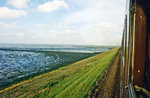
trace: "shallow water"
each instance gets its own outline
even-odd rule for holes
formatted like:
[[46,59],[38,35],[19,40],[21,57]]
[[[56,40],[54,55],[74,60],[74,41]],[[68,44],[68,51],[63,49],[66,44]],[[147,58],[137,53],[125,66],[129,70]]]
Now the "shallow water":
[[[52,46],[50,44],[49,48],[48,46],[42,46],[38,45],[38,47],[33,45],[27,46],[28,45],[17,46],[19,47],[12,45],[14,46],[5,45],[1,45],[0,50],[0,85],[3,85],[13,81],[19,78],[24,77],[30,75],[34,73],[42,72],[44,70],[48,70],[59,65],[62,65],[66,63],[75,61],[89,56],[89,54],[96,52],[102,52],[108,50],[109,48],[92,47],[78,46],[56,46],[58,45]],[[58,52],[50,52],[52,51],[60,51]],[[76,52],[80,52],[81,53],[76,53]]]
[[57,54],[55,55],[51,55],[47,56],[41,53],[28,52],[18,51],[0,51],[0,85],[6,83],[6,82],[10,82],[15,79],[18,78],[34,73],[41,71],[45,69],[49,69],[51,66],[61,63],[63,59],[58,56]]

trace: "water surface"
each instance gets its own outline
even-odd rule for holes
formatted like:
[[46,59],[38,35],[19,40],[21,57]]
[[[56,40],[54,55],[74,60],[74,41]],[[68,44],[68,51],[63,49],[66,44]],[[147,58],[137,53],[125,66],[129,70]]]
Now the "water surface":
[[109,47],[91,46],[82,46],[64,45],[36,45],[18,44],[0,44],[0,86],[11,82],[19,78],[20,78],[31,75],[34,73],[37,73],[55,68],[59,66],[64,66],[65,64],[69,64],[87,57],[94,55],[93,53],[102,52],[111,48],[113,47]]

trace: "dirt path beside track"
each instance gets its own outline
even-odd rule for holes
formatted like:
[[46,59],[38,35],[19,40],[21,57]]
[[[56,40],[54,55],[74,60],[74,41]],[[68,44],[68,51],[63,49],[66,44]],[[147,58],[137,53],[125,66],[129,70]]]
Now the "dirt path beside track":
[[108,67],[104,73],[104,76],[101,76],[99,81],[97,81],[96,85],[93,89],[93,90],[89,92],[89,94],[88,98],[119,98],[120,90],[120,52],[118,52],[118,54],[115,59],[113,63]]

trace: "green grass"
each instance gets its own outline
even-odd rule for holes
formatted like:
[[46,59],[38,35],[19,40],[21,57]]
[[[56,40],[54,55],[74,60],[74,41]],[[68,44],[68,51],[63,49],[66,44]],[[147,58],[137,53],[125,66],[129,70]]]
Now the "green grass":
[[[61,67],[63,67],[76,62],[84,59],[95,55],[99,53],[83,53],[67,52],[60,52],[44,51],[34,51],[28,50],[29,52],[33,52],[42,53],[47,56],[54,56],[54,58],[57,54],[61,59],[63,59],[59,64],[51,65],[47,65],[47,68],[50,68],[45,70],[39,71],[37,72],[35,71],[38,69],[36,69],[32,71],[36,72],[36,73],[31,74],[20,78],[18,78],[14,80],[13,81],[3,85],[0,85],[0,90],[2,90],[8,87],[18,83],[26,80],[31,79],[36,76],[38,76],[45,73],[49,72],[53,70],[55,70]],[[17,77],[13,77],[11,78],[15,78]],[[24,50],[19,50],[22,51]],[[16,51],[15,49],[14,51]],[[32,66],[31,64],[30,66]],[[44,69],[43,67],[42,69]]]
[[0,97],[33,97],[38,98],[36,97],[44,98],[42,97],[53,98],[53,97],[60,98],[81,98],[86,97],[88,92],[93,86],[101,74],[109,64],[114,57],[117,52],[119,48],[115,48],[92,57],[90,57],[81,61],[75,63],[58,69],[47,73],[36,77],[32,79],[25,81],[15,85],[13,85],[13,87],[6,88],[5,90],[1,91]]

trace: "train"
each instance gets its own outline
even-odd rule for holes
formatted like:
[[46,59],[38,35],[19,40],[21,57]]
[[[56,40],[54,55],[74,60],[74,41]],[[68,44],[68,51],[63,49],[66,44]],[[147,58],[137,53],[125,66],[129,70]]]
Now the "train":
[[121,63],[120,88],[120,98],[150,98],[150,0],[126,0],[126,8],[125,13],[124,26],[122,39],[121,48]]

